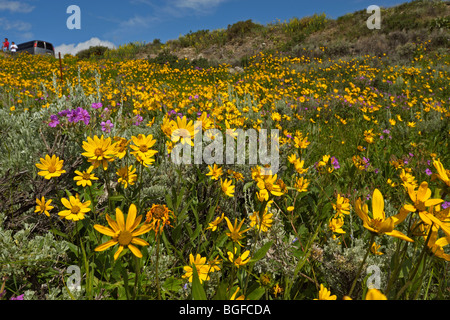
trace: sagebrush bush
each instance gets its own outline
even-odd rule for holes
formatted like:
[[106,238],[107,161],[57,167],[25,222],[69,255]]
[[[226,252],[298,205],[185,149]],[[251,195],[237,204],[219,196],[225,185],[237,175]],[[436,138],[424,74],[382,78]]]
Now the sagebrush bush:
[[75,56],[81,59],[89,59],[93,57],[96,58],[102,58],[107,50],[109,50],[109,48],[104,46],[93,46],[89,48],[84,50],[79,51]]
[[240,39],[252,32],[260,29],[264,27],[263,26],[259,24],[255,23],[250,19],[249,20],[243,21],[239,21],[231,25],[228,25],[226,32],[229,41],[230,40]]

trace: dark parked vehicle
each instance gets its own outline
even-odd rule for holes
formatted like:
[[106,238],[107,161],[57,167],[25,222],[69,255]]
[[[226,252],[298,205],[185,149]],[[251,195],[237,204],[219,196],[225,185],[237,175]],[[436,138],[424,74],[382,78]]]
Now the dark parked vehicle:
[[55,56],[54,48],[52,44],[48,42],[37,40],[33,40],[35,41],[31,41],[20,44],[19,43],[17,51],[18,53],[23,52],[28,52],[28,53],[37,55],[38,54]]

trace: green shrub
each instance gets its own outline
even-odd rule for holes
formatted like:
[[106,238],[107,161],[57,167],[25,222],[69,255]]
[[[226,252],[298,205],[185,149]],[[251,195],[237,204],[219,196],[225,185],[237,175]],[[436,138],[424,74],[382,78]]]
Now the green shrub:
[[430,30],[441,29],[450,29],[450,18],[448,17],[439,17],[434,19],[429,22],[429,26]]
[[147,44],[143,42],[139,42],[135,41],[137,42],[131,42],[127,44],[122,45],[116,48],[108,50],[104,53],[105,58],[115,59],[119,60],[124,59],[134,59],[138,53],[145,51],[147,47]]
[[104,46],[94,46],[87,49],[83,50],[77,53],[76,56],[81,59],[89,59],[92,57],[103,57],[106,51],[110,49],[109,48]]
[[149,62],[161,65],[168,64],[172,66],[178,62],[178,58],[177,56],[166,51],[162,51],[164,52],[161,52],[154,58],[149,59]]
[[176,68],[181,70],[191,68],[200,68],[205,69],[215,65],[207,59],[202,57],[195,59],[191,60],[185,59],[180,59],[175,55],[167,51],[161,52],[154,58],[149,59],[149,62],[154,64],[163,65],[168,64],[172,68]]
[[385,32],[389,32],[395,30],[407,30],[416,29],[422,26],[422,24],[420,21],[420,16],[419,16],[413,12],[403,12],[396,14],[392,14],[382,18],[382,30]]
[[256,30],[260,30],[264,26],[254,23],[251,19],[244,21],[240,21],[228,26],[227,30],[227,34],[228,40],[238,39],[243,37]]
[[284,49],[289,49],[293,47],[297,44],[302,42],[313,33],[323,30],[326,26],[328,22],[325,14],[321,14],[319,15],[315,14],[312,16],[310,16],[299,19],[295,17],[291,19],[286,23],[282,24],[282,30],[290,39],[284,47]]
[[417,47],[414,43],[406,43],[402,45],[399,45],[396,49],[396,53],[402,58],[407,58],[409,61],[413,57],[416,51]]

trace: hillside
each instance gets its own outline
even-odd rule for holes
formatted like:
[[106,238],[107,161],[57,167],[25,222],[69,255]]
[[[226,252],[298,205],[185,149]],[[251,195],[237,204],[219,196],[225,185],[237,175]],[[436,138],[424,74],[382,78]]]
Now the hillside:
[[398,61],[409,60],[414,53],[418,44],[428,41],[427,48],[430,52],[447,53],[450,41],[450,1],[414,1],[387,8],[381,7],[381,29],[367,29],[366,22],[370,16],[365,9],[333,19],[321,14],[300,18],[294,17],[287,21],[280,21],[265,25],[255,24],[252,20],[240,21],[220,30],[200,30],[192,32],[163,44],[157,38],[150,43],[131,43],[113,50],[99,50],[99,48],[92,48],[79,53],[78,57],[88,57],[95,55],[123,58],[153,59],[159,62],[172,58],[207,61],[212,64],[225,63],[236,66],[245,64],[248,58],[259,52],[278,53],[294,56],[307,56],[314,58],[339,57],[361,55],[380,55],[387,54]]
[[[306,314],[296,306],[303,300],[450,300],[450,113],[449,6],[445,3],[418,1],[383,10],[382,30],[369,30],[366,25],[367,12],[360,11],[332,20],[321,14],[263,26],[249,20],[237,22],[224,30],[199,30],[165,43],[131,43],[113,50],[96,46],[76,56],[65,55],[62,61],[51,56],[20,54],[0,61],[0,300],[142,300],[160,309],[166,299],[171,306],[164,309],[165,316],[179,318],[182,313],[175,303],[185,306],[199,299],[205,307],[209,301],[229,303],[233,314],[257,313],[253,307],[292,300],[297,316]],[[283,307],[270,308],[271,316],[282,318],[291,313]],[[257,300],[247,312],[242,304],[232,305],[234,299]]]

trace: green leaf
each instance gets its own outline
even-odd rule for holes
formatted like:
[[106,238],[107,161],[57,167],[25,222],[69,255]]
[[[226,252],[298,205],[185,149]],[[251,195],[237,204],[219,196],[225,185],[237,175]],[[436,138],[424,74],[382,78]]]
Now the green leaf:
[[251,259],[251,262],[255,262],[263,258],[266,254],[272,245],[273,243],[273,241],[268,241],[270,242],[265,243],[253,256]]
[[199,224],[193,233],[190,238],[191,243],[195,246],[194,241],[199,235],[202,229],[202,226],[200,225]]
[[246,190],[254,184],[254,181],[249,181],[251,182],[247,182],[245,185],[244,184],[243,191],[245,194]]
[[228,284],[224,281],[218,285],[218,287],[216,293],[213,298],[213,300],[228,300],[227,294],[227,290]]
[[165,198],[166,198],[166,202],[169,209],[174,210],[172,199],[169,195],[170,194],[166,193]]
[[54,228],[53,229],[52,227],[51,232],[54,234],[62,237],[67,240],[68,239],[68,235],[62,232],[61,231]]
[[265,292],[265,288],[263,287],[258,287],[247,295],[246,300],[258,300],[263,296]]
[[171,236],[172,234],[172,239],[173,239],[176,244],[180,238],[181,234],[181,233],[183,226],[182,224],[178,224],[172,231]]
[[228,238],[228,237],[225,232],[218,236],[216,247],[219,248],[220,248],[224,246],[224,244]]
[[205,226],[207,226],[211,221],[213,217],[215,212],[216,212],[217,204],[218,206],[219,197],[217,197],[215,202],[214,205],[209,208],[205,223]]
[[180,279],[177,279],[173,276],[167,279],[166,280],[163,285],[164,289],[169,290],[167,291],[172,291],[176,292],[182,288],[182,285],[184,281]]
[[331,215],[332,209],[333,211],[332,203],[328,202],[323,207],[320,213],[319,219],[328,219]]
[[[166,249],[167,250],[169,255],[173,254],[172,253],[172,249],[171,248],[173,247],[171,243],[169,241],[165,233],[163,232],[161,236],[161,240],[162,239]],[[173,235],[172,233],[172,238],[174,239]]]
[[185,187],[182,187],[181,191],[178,193],[176,206],[175,210],[177,210],[179,207],[183,198],[184,193],[186,189]]
[[192,267],[193,271],[192,290],[192,299],[195,300],[207,300],[206,294],[202,285],[199,278],[196,267]]
[[122,195],[113,195],[115,196],[110,196],[109,199],[110,201],[121,202],[124,200],[124,196]]
[[65,189],[65,192],[68,198],[69,198],[73,195],[72,194],[69,190]]
[[78,246],[70,242],[67,243],[67,244],[69,248],[76,256],[77,258],[80,251],[80,250]]
[[317,236],[322,225],[320,224],[319,224],[314,234],[311,236],[305,249],[305,253],[303,257],[303,259],[299,260],[295,269],[294,273],[294,277],[296,277],[298,273],[302,269],[308,258],[310,254],[310,251],[312,244]]

